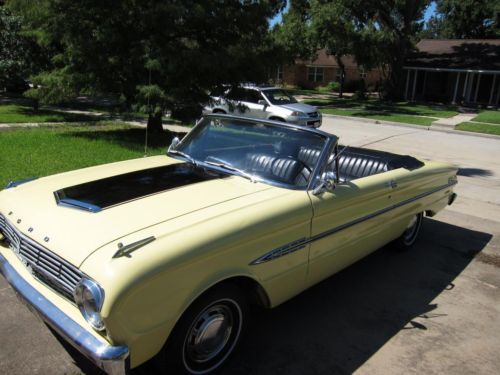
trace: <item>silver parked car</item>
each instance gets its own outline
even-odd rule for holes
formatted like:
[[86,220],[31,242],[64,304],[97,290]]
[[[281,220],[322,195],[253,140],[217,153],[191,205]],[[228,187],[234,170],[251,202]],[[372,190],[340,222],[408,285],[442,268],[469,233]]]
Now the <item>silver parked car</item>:
[[322,123],[322,116],[316,107],[306,104],[297,102],[297,100],[286,91],[277,87],[248,86],[231,87],[219,96],[212,96],[212,102],[205,106],[204,110],[204,114],[215,113],[221,113],[225,114],[230,113],[241,116],[279,121],[310,127],[319,128]]

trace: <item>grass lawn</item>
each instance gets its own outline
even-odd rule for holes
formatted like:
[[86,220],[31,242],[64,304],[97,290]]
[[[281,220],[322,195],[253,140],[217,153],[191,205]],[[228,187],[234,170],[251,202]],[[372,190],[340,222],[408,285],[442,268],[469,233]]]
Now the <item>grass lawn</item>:
[[474,118],[474,122],[482,122],[500,124],[500,111],[496,110],[482,110],[479,115]]
[[373,99],[362,101],[350,98],[336,99],[331,100],[325,99],[315,99],[305,101],[306,103],[324,107],[320,109],[323,113],[348,116],[361,117],[378,120],[383,120],[421,125],[429,126],[435,120],[441,118],[448,118],[459,114],[454,106],[437,105],[419,104],[404,102],[387,102]]
[[475,132],[482,133],[498,135],[500,135],[500,125],[491,125],[475,122],[466,122],[459,124],[454,128],[458,130],[459,130]]
[[398,122],[403,123],[420,125],[425,126],[429,126],[437,119],[432,117],[424,117],[409,115],[399,114],[395,113],[375,112],[368,112],[364,110],[351,109],[347,109],[325,108],[320,111],[325,114],[329,114],[347,116],[360,117],[372,119],[377,120]]
[[93,117],[77,114],[73,114],[41,109],[35,112],[32,107],[26,105],[10,104],[0,105],[0,123],[33,123],[56,122],[68,122],[91,121]]
[[[144,149],[145,129],[130,126],[120,122],[95,122],[61,126],[43,126],[38,128],[12,129],[0,132],[0,189],[10,181],[36,176],[43,176],[89,166],[140,157],[144,156]],[[171,135],[165,133],[158,137],[149,137],[149,144],[148,155],[156,155],[164,153],[170,141]]]

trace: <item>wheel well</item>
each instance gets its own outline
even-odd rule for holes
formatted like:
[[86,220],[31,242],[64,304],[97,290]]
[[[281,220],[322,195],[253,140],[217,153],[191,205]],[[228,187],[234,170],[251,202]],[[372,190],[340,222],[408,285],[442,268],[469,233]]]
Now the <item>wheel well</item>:
[[219,109],[215,109],[214,108],[213,113],[218,113],[225,114],[227,113],[223,110]]
[[203,294],[215,288],[219,287],[224,284],[232,284],[237,286],[244,291],[247,297],[250,304],[261,306],[266,308],[270,307],[270,301],[266,291],[264,289],[258,282],[253,279],[249,277],[243,276],[236,277],[232,277],[221,281],[211,287],[203,293]]
[[283,118],[275,116],[271,116],[270,118],[269,116],[269,120],[284,122],[286,122]]

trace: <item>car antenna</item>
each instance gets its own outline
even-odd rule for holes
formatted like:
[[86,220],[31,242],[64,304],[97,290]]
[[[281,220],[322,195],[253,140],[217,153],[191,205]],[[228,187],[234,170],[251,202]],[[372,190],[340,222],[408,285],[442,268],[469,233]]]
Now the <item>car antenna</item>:
[[[146,124],[145,140],[144,151],[144,156],[142,157],[147,157],[148,136],[148,124]],[[148,85],[151,86],[151,66],[149,66],[149,76]],[[149,112],[150,110],[150,95],[148,95],[147,98],[147,106]],[[148,123],[150,119],[150,113],[148,116]]]

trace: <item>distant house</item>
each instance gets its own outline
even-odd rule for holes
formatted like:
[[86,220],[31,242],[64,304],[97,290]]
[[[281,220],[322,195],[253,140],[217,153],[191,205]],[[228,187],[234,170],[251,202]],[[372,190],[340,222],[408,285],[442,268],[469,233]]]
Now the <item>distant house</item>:
[[423,100],[445,102],[456,104],[476,105],[478,104],[498,107],[500,96],[500,39],[490,40],[439,40],[424,39],[417,44],[418,51],[409,56],[404,67],[406,72],[404,94],[407,100]]
[[[330,81],[340,81],[340,77],[341,71],[334,56],[328,55],[324,49],[318,51],[316,60],[296,60],[295,64],[281,67],[274,71],[271,78],[276,82],[306,88],[314,88],[327,85]],[[377,69],[375,70],[366,71],[355,62],[354,58],[350,56],[342,57],[345,68],[345,84],[347,88],[353,82],[363,79],[367,87],[375,87],[377,83],[381,80],[381,71]]]

